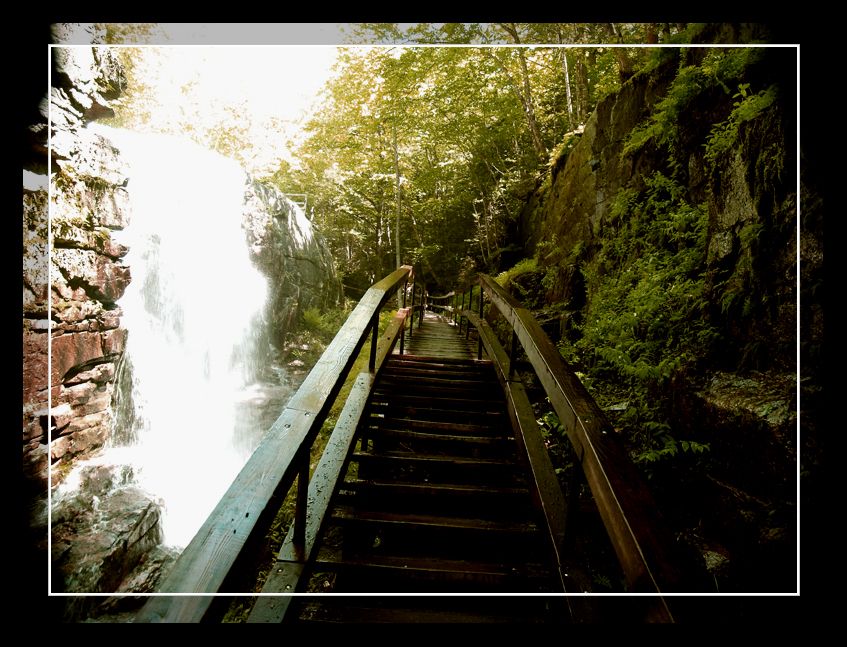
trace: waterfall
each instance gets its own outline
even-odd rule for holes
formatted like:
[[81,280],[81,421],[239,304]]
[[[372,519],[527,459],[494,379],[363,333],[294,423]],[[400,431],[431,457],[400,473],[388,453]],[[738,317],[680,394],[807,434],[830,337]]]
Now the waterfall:
[[258,357],[261,320],[267,289],[266,279],[251,265],[241,223],[246,173],[234,162],[188,142],[161,135],[143,135],[92,124],[89,129],[111,140],[130,167],[128,187],[132,208],[130,225],[113,237],[131,249],[123,261],[131,267],[132,280],[119,304],[129,339],[121,372],[125,391],[132,391],[115,423],[115,439],[127,446],[139,485],[165,502],[164,532],[166,544],[186,547],[261,440],[263,430],[243,434],[244,421],[238,421],[239,401],[259,370]]

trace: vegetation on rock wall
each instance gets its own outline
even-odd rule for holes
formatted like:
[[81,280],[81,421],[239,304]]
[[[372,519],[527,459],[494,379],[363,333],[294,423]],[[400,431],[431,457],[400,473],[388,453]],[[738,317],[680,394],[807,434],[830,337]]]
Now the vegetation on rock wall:
[[[670,77],[659,97],[627,132],[618,153],[610,155],[622,120],[590,121],[579,141],[559,158],[534,197],[533,209],[546,221],[547,238],[535,243],[535,255],[499,275],[502,284],[542,317],[560,319],[558,346],[613,423],[620,437],[652,482],[680,512],[686,510],[678,494],[691,486],[701,498],[699,525],[708,517],[711,527],[685,528],[684,511],[676,521],[680,532],[706,555],[704,533],[730,546],[729,554],[746,556],[745,576],[791,590],[791,579],[767,575],[766,559],[790,559],[796,499],[792,485],[796,454],[794,394],[797,383],[795,356],[796,295],[794,96],[793,57],[760,48],[663,51],[650,55],[647,65],[599,110],[623,115],[653,87],[660,87],[670,65]],[[544,412],[539,418],[555,448],[563,432],[554,414]],[[611,207],[601,209],[599,196],[612,188]],[[749,581],[725,586],[756,586]],[[729,534],[714,525],[719,518]]]

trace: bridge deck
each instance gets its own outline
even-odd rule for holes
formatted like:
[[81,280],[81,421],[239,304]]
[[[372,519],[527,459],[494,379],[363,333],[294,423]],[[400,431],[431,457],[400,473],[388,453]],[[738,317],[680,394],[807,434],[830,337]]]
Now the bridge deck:
[[[425,311],[422,324],[418,328],[418,319],[416,315],[411,337],[407,336],[405,343],[405,354],[434,358],[477,359],[477,342],[472,339],[466,339],[465,326],[461,337],[458,332],[458,325],[448,317],[429,311]],[[399,345],[394,350],[395,355],[399,353]]]

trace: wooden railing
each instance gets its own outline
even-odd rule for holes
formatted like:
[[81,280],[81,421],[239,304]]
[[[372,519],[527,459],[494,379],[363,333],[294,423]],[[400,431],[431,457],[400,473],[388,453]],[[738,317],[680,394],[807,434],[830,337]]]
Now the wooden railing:
[[[328,473],[324,459],[309,484],[309,456],[312,445],[369,333],[372,340],[368,370],[360,374],[330,440],[331,446],[351,441],[371,387],[402,333],[412,308],[401,307],[381,339],[377,339],[380,310],[401,285],[405,287],[412,278],[412,267],[404,266],[369,289],[201,528],[180,556],[158,592],[200,595],[151,597],[138,614],[135,622],[194,622],[219,620],[229,600],[210,594],[237,593],[239,573],[265,535],[296,477],[298,481],[295,521],[281,553],[290,556],[301,572],[314,545],[316,526],[322,523],[334,482],[323,482]],[[336,453],[324,453],[336,469],[340,469]]]
[[[645,600],[644,619],[655,621],[672,621],[672,616],[660,594],[682,589],[684,579],[671,537],[644,482],[624,449],[615,439],[613,429],[606,417],[529,311],[488,276],[481,275],[462,290],[452,293],[454,304],[446,309],[460,321],[464,319],[478,330],[480,355],[483,345],[494,363],[506,394],[516,436],[523,454],[540,517],[546,521],[564,590],[570,592],[578,591],[568,573],[565,549],[569,507],[573,508],[576,500],[566,503],[542,439],[538,425],[520,380],[513,377],[517,343],[521,344],[566,432],[575,451],[574,472],[581,466],[622,569],[630,592],[657,594]],[[510,352],[508,356],[483,315],[484,294],[512,328]],[[472,289],[465,309],[465,299],[468,286]],[[474,294],[473,285],[481,288]],[[473,299],[476,313],[470,305]]]

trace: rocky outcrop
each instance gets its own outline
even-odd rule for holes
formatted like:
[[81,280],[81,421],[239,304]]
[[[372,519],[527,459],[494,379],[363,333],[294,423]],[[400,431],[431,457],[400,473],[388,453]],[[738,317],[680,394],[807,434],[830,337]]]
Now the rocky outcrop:
[[[133,470],[129,465],[114,463],[101,453],[92,453],[77,461],[61,487],[55,489],[53,495],[51,546],[54,590],[70,593],[112,592],[141,593],[151,592],[176,559],[179,550],[162,546],[163,536],[161,522],[163,503],[135,485]],[[64,621],[76,621],[98,613],[97,608],[104,598],[79,597],[71,599],[65,610]],[[134,596],[126,600],[111,599],[102,612],[116,613],[141,604]]]
[[[794,51],[770,49],[724,85],[735,88],[745,82],[758,89],[774,85],[780,88],[780,98],[753,120],[742,122],[735,143],[709,163],[705,158],[705,147],[713,125],[727,120],[738,98],[716,85],[691,94],[679,111],[674,149],[691,204],[707,203],[709,212],[708,248],[706,286],[714,324],[727,328],[727,358],[747,368],[775,367],[782,370],[794,370],[796,337],[796,204],[795,68]],[[647,180],[655,171],[671,175],[669,150],[652,136],[633,151],[624,148],[635,129],[643,127],[667,94],[679,70],[680,60],[675,57],[648,74],[635,76],[618,91],[601,99],[582,132],[573,135],[551,170],[550,182],[529,198],[521,216],[520,239],[527,256],[535,255],[539,242],[553,243],[567,255],[576,250],[571,265],[583,262],[602,274],[603,231],[608,231],[615,200],[624,188],[643,197]],[[572,288],[582,286],[563,263],[548,292],[548,302],[565,302],[577,296]],[[813,259],[821,244],[817,236],[804,236],[813,266],[822,268],[822,253],[819,262]],[[728,306],[734,291],[764,305],[751,313],[740,301]],[[706,50],[693,49],[684,64],[699,64]],[[558,259],[546,262],[542,256],[539,263],[546,269]]]
[[[108,99],[116,98],[127,82],[120,66],[108,48],[54,48],[56,74],[50,91],[52,152],[51,169],[52,202],[49,206],[53,235],[48,284],[47,243],[47,191],[24,188],[24,477],[46,484],[49,461],[55,467],[104,443],[110,432],[109,407],[117,362],[124,346],[127,332],[120,327],[120,309],[117,304],[130,280],[130,270],[119,261],[128,250],[110,239],[110,231],[124,228],[129,222],[129,208],[125,189],[126,169],[108,142],[83,130],[88,121],[113,115]],[[52,336],[52,371],[47,375],[47,335]],[[48,419],[48,380],[52,409]],[[44,128],[34,127],[31,132],[44,133]],[[62,472],[54,470],[54,483]],[[39,171],[47,171],[46,159]],[[46,116],[46,101],[40,106]],[[48,313],[48,290],[51,304]]]
[[269,280],[269,291],[266,314],[270,327],[270,338],[277,348],[282,349],[287,336],[297,328],[303,311],[313,307],[323,311],[343,301],[343,289],[336,273],[331,253],[323,237],[314,230],[310,222],[295,204],[275,189],[259,183],[248,176],[245,191],[244,227],[253,262]]

